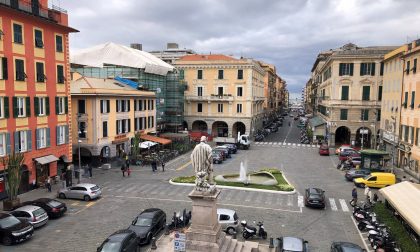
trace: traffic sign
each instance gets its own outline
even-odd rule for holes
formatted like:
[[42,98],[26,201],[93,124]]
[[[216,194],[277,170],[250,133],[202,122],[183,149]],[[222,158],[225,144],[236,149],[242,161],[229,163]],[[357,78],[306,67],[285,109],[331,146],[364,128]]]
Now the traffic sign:
[[174,236],[174,251],[178,252],[185,251],[186,251],[185,247],[186,235],[183,233],[176,232]]

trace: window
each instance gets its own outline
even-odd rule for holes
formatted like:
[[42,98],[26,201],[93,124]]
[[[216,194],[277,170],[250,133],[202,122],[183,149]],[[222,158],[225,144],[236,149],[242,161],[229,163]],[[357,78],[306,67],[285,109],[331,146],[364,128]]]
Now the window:
[[148,128],[153,128],[154,126],[154,117],[153,116],[149,116],[148,119]]
[[221,214],[219,218],[220,221],[226,221],[230,220],[230,216],[228,215]]
[[142,130],[146,128],[145,125],[146,127],[146,118],[144,117],[137,117],[139,118],[135,118],[135,131]]
[[34,101],[35,115],[38,116],[42,116],[49,115],[49,101],[48,97],[34,97]]
[[237,87],[237,95],[238,97],[242,97],[243,95],[243,87]]
[[82,121],[80,122],[79,123],[79,131],[78,129],[79,138],[86,138],[87,132],[87,123],[83,121]]
[[102,126],[103,137],[106,138],[104,137],[108,137],[108,123],[107,121],[103,121]]
[[[420,146],[420,137],[419,136],[420,132],[420,128],[416,128],[416,136],[415,145]],[[0,154],[1,156],[1,152]]]
[[44,73],[44,63],[40,62],[36,62],[36,81],[39,82],[45,82],[46,78],[45,74]]
[[36,129],[36,143],[37,149],[45,148],[50,146],[50,129],[48,128],[43,128],[39,129]]
[[353,76],[353,72],[354,64],[352,63],[340,63],[339,66],[339,76],[341,76],[348,75]]
[[410,108],[413,109],[414,109],[415,103],[415,91],[412,91],[411,97],[411,101]]
[[362,91],[362,100],[365,101],[369,101],[370,97],[370,86],[363,86]]
[[202,96],[203,94],[203,87],[197,87],[197,94],[198,96]]
[[413,69],[412,67],[413,73],[416,73],[417,63],[417,59],[414,59],[413,62]]
[[223,104],[218,104],[218,111],[219,113],[223,113]]
[[[63,114],[67,114],[68,112],[68,97],[55,97],[56,110],[56,114],[58,115]],[[78,104],[84,108],[86,106],[80,104]]]
[[384,72],[384,62],[381,62],[380,65],[380,76],[383,76]]
[[15,132],[14,136],[15,142],[15,152],[18,153],[26,152],[31,150],[31,135],[32,135],[30,130],[19,131]]
[[408,92],[405,92],[404,97],[404,103],[403,104],[404,108],[407,108],[408,98]]
[[37,29],[34,30],[35,43],[35,47],[39,48],[43,48],[44,47],[42,35],[42,31]]
[[124,119],[120,120],[117,120],[116,123],[116,133],[118,134],[122,134],[127,133],[131,131],[131,120],[129,119]]
[[197,106],[197,112],[201,113],[202,111],[202,103],[198,103]]
[[362,109],[361,112],[361,120],[364,121],[368,121],[369,111],[368,109]]
[[85,114],[86,112],[86,100],[80,99],[78,101],[78,113],[81,114]]
[[360,70],[360,76],[370,75],[373,76],[375,75],[375,63],[361,63]]
[[378,91],[378,101],[382,101],[382,98],[383,86],[379,86]]
[[4,156],[9,153],[10,153],[10,137],[9,133],[0,133],[0,156]]
[[328,69],[324,71],[323,76],[324,81],[329,79],[330,77],[331,79],[331,73],[332,75],[331,71],[331,67],[332,66],[328,67]]
[[348,114],[348,109],[340,109],[340,120],[347,120]]
[[224,79],[224,70],[218,70],[218,79]]
[[8,78],[8,71],[7,58],[3,57],[0,57],[1,61],[0,59],[0,79],[3,80],[7,80]]
[[14,42],[15,43],[17,43],[22,44],[23,42],[22,30],[22,26],[18,24],[14,23],[13,26]]
[[102,114],[105,113],[109,113],[110,111],[110,100],[100,100],[100,111]]
[[197,79],[202,79],[203,77],[203,70],[199,69],[198,71],[197,69]]
[[68,126],[66,125],[61,125],[56,127],[57,131],[57,145],[59,145],[63,144],[68,143]]
[[378,110],[377,111],[376,119],[379,123],[381,120],[381,110],[380,109]]
[[349,86],[342,86],[342,89],[341,100],[348,100],[349,98]]
[[410,70],[410,61],[407,61],[406,64],[406,70],[405,71],[407,75],[409,74]]
[[218,87],[218,96],[223,96],[223,87]]
[[409,130],[409,143],[414,143],[414,127],[411,127],[410,125]]
[[135,111],[142,111],[143,109],[143,100],[137,100],[137,103],[135,99]]
[[237,79],[242,80],[243,78],[243,70],[241,69],[239,69],[237,75]]
[[14,114],[14,118],[23,117],[29,117],[30,115],[30,98],[28,97],[13,97],[13,104]]
[[237,113],[242,113],[242,104],[237,104]]
[[24,65],[24,60],[19,59],[15,59],[15,64],[16,80],[19,81],[24,81],[27,76],[26,75]]
[[7,97],[0,97],[0,118],[9,118],[9,98]]
[[184,70],[180,69],[182,70],[179,70],[179,79],[182,80],[184,79]]
[[63,84],[65,82],[64,71],[64,67],[61,65],[57,65],[57,83]]
[[59,52],[63,52],[63,37],[59,35],[57,35],[55,36],[56,46],[56,51]]

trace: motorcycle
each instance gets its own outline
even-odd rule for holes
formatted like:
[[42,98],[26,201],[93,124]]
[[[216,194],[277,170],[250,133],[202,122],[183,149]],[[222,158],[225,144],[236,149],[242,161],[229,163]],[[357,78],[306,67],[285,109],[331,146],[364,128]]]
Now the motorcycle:
[[191,219],[191,212],[190,210],[187,214],[186,209],[184,209],[182,213],[182,215],[178,212],[174,212],[171,223],[168,225],[168,229],[171,230],[182,228],[188,226]]
[[[244,220],[240,222],[243,228],[243,230],[242,234],[244,239],[248,239],[254,236],[256,236],[260,238],[265,239],[267,238],[267,233],[264,228],[263,223],[261,221],[256,224],[258,227],[258,229],[252,226],[247,225],[247,222]],[[254,223],[255,225],[255,220]]]

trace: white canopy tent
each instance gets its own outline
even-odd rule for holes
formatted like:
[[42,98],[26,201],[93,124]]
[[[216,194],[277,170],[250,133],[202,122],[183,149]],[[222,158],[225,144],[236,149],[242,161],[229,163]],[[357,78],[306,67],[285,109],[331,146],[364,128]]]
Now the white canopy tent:
[[143,149],[147,149],[153,146],[157,145],[157,143],[149,141],[145,141],[140,143],[139,142],[139,147]]

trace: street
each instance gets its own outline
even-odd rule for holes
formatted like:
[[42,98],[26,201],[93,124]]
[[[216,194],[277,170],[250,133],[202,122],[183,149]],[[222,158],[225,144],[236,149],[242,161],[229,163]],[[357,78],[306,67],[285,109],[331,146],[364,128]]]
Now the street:
[[[320,156],[316,145],[299,144],[300,131],[292,117],[287,117],[283,125],[278,132],[270,134],[263,142],[252,143],[250,150],[241,150],[231,158],[220,164],[214,165],[215,174],[239,173],[240,162],[245,162],[249,171],[265,168],[280,168],[288,180],[296,189],[297,193],[289,195],[270,193],[223,189],[218,201],[220,207],[236,210],[240,220],[246,219],[251,225],[253,220],[263,221],[269,237],[296,236],[308,240],[310,251],[328,251],[332,241],[348,241],[364,246],[358,232],[352,221],[349,201],[351,197],[352,184],[345,181],[343,173],[335,168],[337,157],[333,155],[329,156]],[[165,211],[169,222],[174,211],[191,210],[191,202],[187,196],[193,187],[168,184],[169,179],[178,176],[194,175],[189,160],[189,154],[167,163],[164,173],[159,166],[158,173],[153,173],[150,167],[133,167],[131,177],[122,177],[121,171],[117,168],[106,170],[95,169],[91,182],[99,185],[102,189],[103,197],[96,201],[88,202],[73,200],[63,200],[69,208],[65,216],[56,220],[50,220],[46,226],[36,230],[32,239],[21,244],[9,247],[0,246],[0,251],[47,251],[82,251],[94,251],[111,234],[117,230],[128,227],[134,217],[144,209],[154,207],[160,208]],[[307,187],[319,187],[326,191],[326,209],[311,209],[303,206],[303,192]],[[20,196],[22,201],[37,197],[54,197],[55,193],[49,193],[39,189]],[[292,121],[292,125],[288,127],[288,121]],[[58,185],[54,185],[54,189],[58,189]],[[260,242],[268,243],[268,239]],[[243,239],[239,234],[237,239]],[[363,195],[362,190],[358,194]]]

